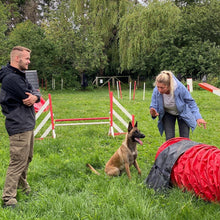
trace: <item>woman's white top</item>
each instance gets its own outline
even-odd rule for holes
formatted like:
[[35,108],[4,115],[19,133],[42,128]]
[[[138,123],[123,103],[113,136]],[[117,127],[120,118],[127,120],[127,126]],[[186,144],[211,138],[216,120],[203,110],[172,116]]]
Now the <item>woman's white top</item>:
[[[163,94],[164,107],[165,111],[173,115],[179,115],[176,105],[174,95],[170,94]],[[176,79],[173,79],[174,83],[174,92],[177,87],[177,84],[175,80]]]

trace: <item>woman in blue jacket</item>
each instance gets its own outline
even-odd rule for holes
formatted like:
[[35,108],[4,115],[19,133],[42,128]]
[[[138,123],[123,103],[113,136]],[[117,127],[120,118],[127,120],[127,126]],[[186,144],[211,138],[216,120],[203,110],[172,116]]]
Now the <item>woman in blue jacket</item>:
[[200,128],[202,124],[206,129],[206,121],[202,117],[195,101],[192,97],[190,93],[182,83],[169,71],[162,71],[156,78],[155,83],[155,87],[153,91],[152,98],[150,106],[150,114],[154,120],[157,116],[159,117],[158,122],[158,128],[161,135],[162,136],[164,130],[166,136],[166,140],[175,137],[175,126],[176,120],[178,121],[179,131],[180,137],[185,137],[189,138],[189,131],[191,127],[192,131],[196,128],[197,124]]

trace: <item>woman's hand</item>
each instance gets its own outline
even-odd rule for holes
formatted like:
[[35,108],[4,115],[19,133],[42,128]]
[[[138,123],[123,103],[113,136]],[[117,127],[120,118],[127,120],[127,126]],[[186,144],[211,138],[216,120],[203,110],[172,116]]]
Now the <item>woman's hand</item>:
[[207,122],[203,119],[199,119],[197,120],[197,124],[200,128],[203,124],[204,129],[206,129],[206,126]]
[[159,114],[156,110],[157,109],[151,108],[150,109],[150,113],[152,117],[156,117],[160,115]]

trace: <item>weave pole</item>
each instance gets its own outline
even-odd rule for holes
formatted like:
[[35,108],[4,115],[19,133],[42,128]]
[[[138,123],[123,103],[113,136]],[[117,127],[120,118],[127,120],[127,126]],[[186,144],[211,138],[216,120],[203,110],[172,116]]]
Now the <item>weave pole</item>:
[[131,81],[129,84],[129,100],[131,100]]
[[110,86],[110,81],[108,81],[108,87],[109,93],[110,95],[110,89],[111,91]]
[[[117,90],[118,100],[120,96],[121,100],[122,98],[122,93],[121,86],[121,82],[119,81],[116,82],[117,86]],[[109,90],[109,92],[110,92],[110,91]]]
[[193,92],[193,83],[192,78],[187,78],[187,89],[190,93]]
[[117,80],[116,84],[117,88],[117,94],[119,100],[119,82]]
[[120,96],[122,100],[122,93],[121,86],[121,82],[119,80],[119,86]]
[[135,95],[136,85],[136,81],[134,81],[134,86],[133,97],[133,101],[135,99]]

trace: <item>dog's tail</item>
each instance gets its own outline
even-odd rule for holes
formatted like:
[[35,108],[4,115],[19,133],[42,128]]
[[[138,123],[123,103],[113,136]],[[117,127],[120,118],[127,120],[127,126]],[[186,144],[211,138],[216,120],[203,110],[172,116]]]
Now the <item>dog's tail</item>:
[[97,175],[100,175],[99,171],[98,173],[89,163],[85,165],[88,167],[89,167],[89,169]]

